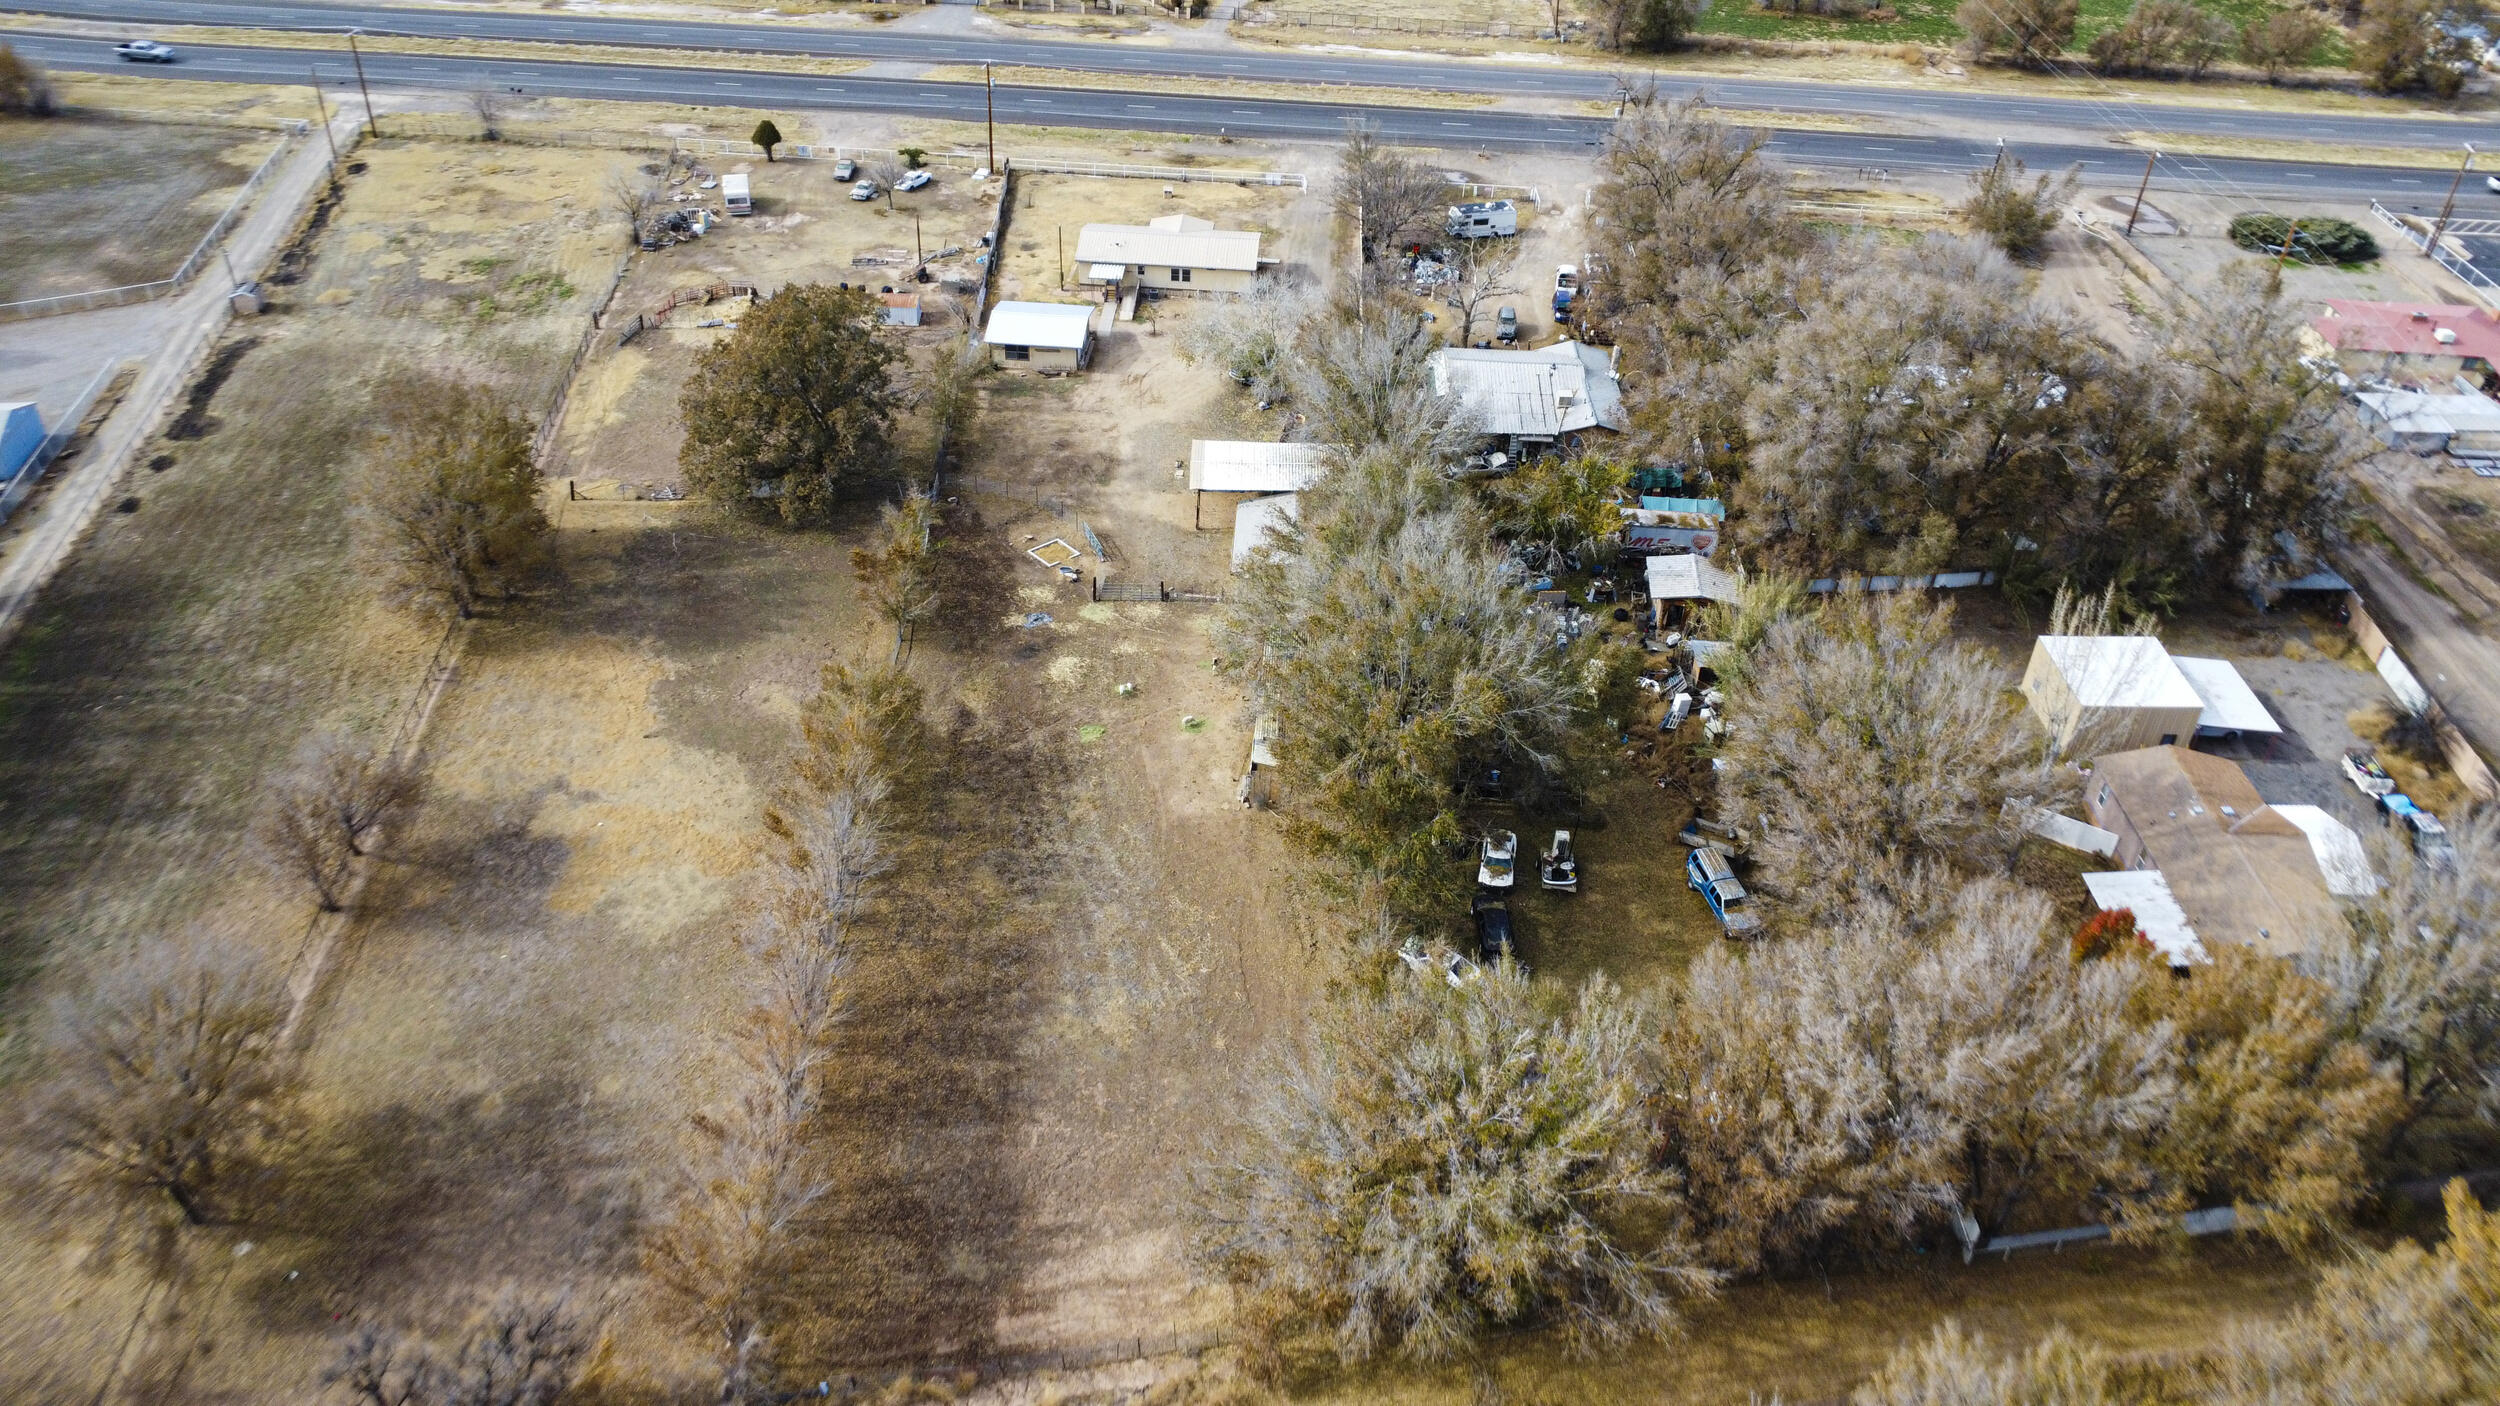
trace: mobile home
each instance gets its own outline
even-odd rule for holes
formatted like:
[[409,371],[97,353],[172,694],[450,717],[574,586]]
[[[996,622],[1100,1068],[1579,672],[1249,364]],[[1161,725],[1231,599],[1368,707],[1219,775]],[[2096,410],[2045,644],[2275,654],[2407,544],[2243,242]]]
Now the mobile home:
[[749,176],[742,174],[726,174],[721,179],[721,189],[727,213],[733,216],[744,216],[753,213]]

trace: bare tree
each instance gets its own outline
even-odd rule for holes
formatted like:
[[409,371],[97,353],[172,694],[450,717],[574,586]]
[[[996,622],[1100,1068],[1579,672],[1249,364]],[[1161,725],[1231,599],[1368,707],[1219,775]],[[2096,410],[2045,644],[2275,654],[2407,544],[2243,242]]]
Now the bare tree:
[[471,89],[468,95],[468,106],[481,125],[481,135],[484,141],[496,142],[501,140],[500,123],[505,111],[505,102],[502,94],[490,88]]
[[1812,616],[1782,620],[1741,668],[1729,714],[1722,786],[1731,819],[1741,823],[1767,886],[1777,891],[1799,923],[1843,917],[1869,897],[1916,893],[1920,871],[1940,866],[1977,870],[2010,857],[2029,805],[2046,803],[2065,784],[2048,766],[2043,740],[2008,699],[2011,678],[1983,652],[1949,638],[1950,607],[1904,592],[1880,599],[1844,592]]
[[296,1128],[297,1064],[277,1038],[289,1007],[284,986],[266,966],[238,950],[202,940],[155,942],[130,960],[112,963],[87,996],[55,1005],[50,1051],[53,1076],[38,1109],[38,1142],[56,1155],[56,1176],[66,1191],[119,1212],[178,1211],[181,1224],[204,1225],[233,1210],[231,1200],[258,1161],[275,1153]]
[[1262,278],[1248,293],[1230,299],[1196,299],[1180,328],[1178,345],[1184,360],[1214,365],[1251,392],[1263,405],[1282,399],[1289,390],[1293,347],[1300,329],[1311,323],[1319,311],[1311,288],[1278,278]]
[[2141,1143],[2157,1127],[2170,1090],[2166,1035],[2132,1021],[2128,1003],[2144,976],[2142,964],[2074,964],[2040,896],[1991,879],[1967,886],[1928,885],[1903,904],[1872,902],[1819,934],[1772,943],[1742,959],[1723,947],[1703,956],[1666,1020],[1658,1146],[1682,1177],[1707,1264],[1736,1273],[1788,1264],[1834,1249],[1896,1245],[1968,1219],[1996,1231],[2026,1206],[2122,1196],[2134,1181]]
[[841,1008],[849,929],[871,886],[889,867],[882,813],[891,789],[880,758],[912,743],[900,712],[917,710],[917,692],[891,685],[892,672],[863,678],[836,664],[826,666],[827,686],[804,722],[810,746],[801,756],[789,797],[768,814],[768,828],[783,841],[775,886],[746,944],[751,1003],[727,1043],[738,1069],[736,1101],[720,1115],[695,1119],[695,1143],[643,1248],[645,1262],[682,1316],[706,1338],[719,1373],[718,1401],[727,1406],[779,1400],[772,1334],[787,1305],[782,1288],[797,1263],[791,1228],[829,1186],[806,1162],[806,1132],[821,1106],[823,1067]]
[[2248,22],[2241,35],[2241,54],[2245,61],[2263,70],[2270,81],[2277,81],[2289,70],[2308,66],[2333,29],[2326,19],[2306,8],[2282,9]]
[[1475,324],[1487,301],[1520,294],[1523,290],[1517,278],[1520,250],[1516,239],[1462,240],[1452,259],[1453,279],[1440,289],[1446,302],[1460,313],[1458,345],[1473,346]]
[[336,1398],[357,1406],[555,1406],[594,1359],[604,1335],[602,1312],[577,1308],[568,1292],[529,1294],[507,1287],[493,1300],[473,1311],[453,1344],[448,1347],[410,1331],[373,1322],[361,1323],[342,1339],[321,1380]]
[[41,68],[18,55],[10,45],[0,42],[0,115],[38,117],[52,116],[58,109],[57,96],[49,78]]
[[1356,229],[1361,263],[1372,263],[1383,253],[1397,249],[1406,239],[1437,228],[1430,218],[1446,207],[1449,185],[1441,174],[1381,144],[1377,127],[1360,119],[1349,122],[1332,196],[1334,211]]
[[604,185],[610,204],[626,221],[630,240],[638,240],[642,231],[642,223],[658,198],[642,170],[630,165],[621,165],[612,171]]
[[1275,1070],[1237,1148],[1199,1179],[1200,1253],[1250,1299],[1253,1328],[1322,1327],[1347,1361],[1392,1350],[1425,1359],[1452,1357],[1485,1332],[1549,1309],[1584,1344],[1661,1335],[1676,1322],[1676,1299],[1711,1293],[1718,1277],[1699,1266],[1678,1233],[1680,1210],[1671,1180],[1648,1163],[1637,1117],[1644,1012],[1601,978],[1585,985],[1568,1016],[1545,1015],[1521,972],[1506,962],[1458,994],[1431,983],[1395,981],[1385,996],[1345,998],[1322,1013],[1315,1041]]
[[541,481],[534,463],[532,427],[499,397],[472,384],[423,380],[399,387],[385,405],[386,431],[359,498],[366,553],[398,598],[454,611],[465,620],[487,599],[510,596],[526,573],[543,561],[551,528],[539,500]]
[[890,210],[894,208],[895,186],[912,169],[899,157],[870,160],[865,166],[865,174],[876,181],[888,204]]
[[1310,439],[1357,453],[1376,446],[1434,464],[1454,461],[1474,439],[1454,398],[1434,392],[1430,364],[1438,345],[1424,320],[1392,310],[1356,321],[1326,315],[1306,329],[1289,374],[1295,403],[1305,415]]
[[874,546],[852,549],[852,570],[872,608],[894,628],[894,660],[901,661],[914,625],[929,614],[936,602],[935,573],[939,548],[939,510],[932,495],[916,485],[907,487],[899,504],[888,504],[882,511]]
[[352,860],[365,854],[373,832],[415,802],[422,790],[421,773],[395,754],[339,733],[326,733],[307,741],[288,770],[270,786],[270,800],[256,833],[264,856],[283,872],[308,882],[324,911],[338,912]]

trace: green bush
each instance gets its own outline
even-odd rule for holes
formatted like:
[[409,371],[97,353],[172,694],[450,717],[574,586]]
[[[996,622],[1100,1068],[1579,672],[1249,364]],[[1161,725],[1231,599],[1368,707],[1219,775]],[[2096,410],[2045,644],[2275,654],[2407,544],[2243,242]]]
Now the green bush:
[[2379,251],[2371,233],[2345,220],[2321,216],[2290,217],[2268,213],[2248,213],[2235,218],[2229,227],[2229,238],[2241,247],[2268,254],[2281,254],[2288,238],[2294,243],[2290,256],[2312,263],[2354,263],[2378,258]]

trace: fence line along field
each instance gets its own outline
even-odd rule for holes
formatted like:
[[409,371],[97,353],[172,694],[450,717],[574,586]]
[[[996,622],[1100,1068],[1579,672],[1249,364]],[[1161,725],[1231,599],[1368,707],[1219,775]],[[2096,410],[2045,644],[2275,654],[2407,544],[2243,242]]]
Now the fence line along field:
[[[122,497],[54,582],[0,662],[0,974],[8,990],[10,1050],[20,1049],[49,992],[68,992],[138,948],[200,930],[283,963],[294,955],[312,905],[252,861],[248,838],[271,776],[319,730],[385,737],[413,705],[442,624],[389,609],[355,561],[351,506],[375,401],[422,374],[480,380],[533,409],[548,403],[623,242],[598,193],[597,175],[569,153],[381,142],[358,151],[342,193],[268,280],[271,312],[236,322],[160,438],[140,449]],[[129,1325],[146,1280],[134,1258],[88,1232],[53,1238],[26,1197],[0,1211],[0,1294],[17,1307],[0,1327],[0,1357],[24,1383],[71,1380],[83,1398]],[[203,1310],[193,1327],[227,1349],[204,1374],[243,1380],[284,1361],[286,1381],[304,1383],[305,1341],[269,1332],[255,1286],[290,1269],[274,1242],[262,1258],[238,1261],[225,1319]],[[42,1400],[44,1390],[0,1387],[0,1395]],[[63,1256],[96,1272],[62,1276]]]

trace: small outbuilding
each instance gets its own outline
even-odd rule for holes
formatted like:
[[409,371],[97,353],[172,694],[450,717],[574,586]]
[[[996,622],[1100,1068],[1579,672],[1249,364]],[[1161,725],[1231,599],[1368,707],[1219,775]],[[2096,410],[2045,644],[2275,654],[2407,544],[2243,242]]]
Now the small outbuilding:
[[1088,365],[1095,341],[1093,318],[1096,305],[1008,301],[997,304],[991,312],[983,338],[995,365],[1003,369],[1071,373]]
[[882,307],[881,318],[883,325],[892,326],[915,327],[922,325],[922,306],[920,296],[917,292],[887,292],[880,295]]
[[1137,287],[1240,294],[1251,290],[1262,262],[1259,251],[1262,237],[1257,231],[1220,230],[1210,221],[1182,213],[1155,218],[1144,226],[1089,224],[1080,229],[1075,252],[1080,282],[1126,289]]
[[2113,753],[2181,743],[2195,735],[2206,704],[2157,639],[2143,636],[2039,636],[2020,687],[2031,711],[2052,737],[2057,755]]

